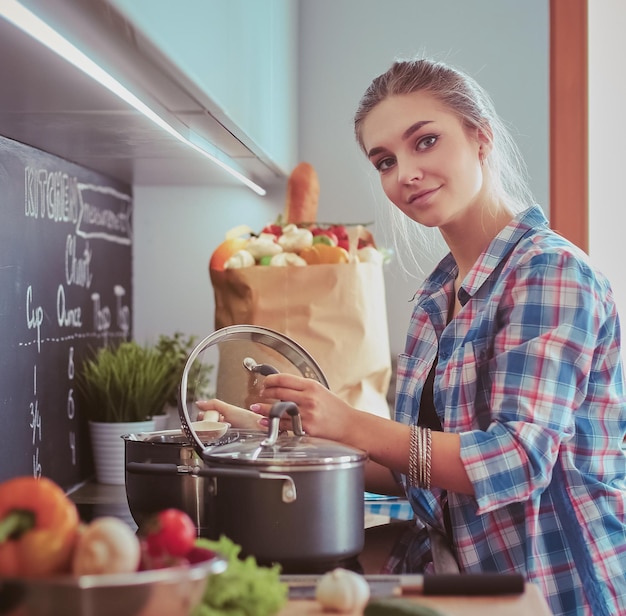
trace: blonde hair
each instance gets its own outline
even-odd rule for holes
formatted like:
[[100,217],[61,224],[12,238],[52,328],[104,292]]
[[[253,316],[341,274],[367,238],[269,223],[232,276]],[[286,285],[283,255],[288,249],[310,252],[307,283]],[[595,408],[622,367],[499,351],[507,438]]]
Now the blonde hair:
[[[490,96],[472,77],[444,63],[424,58],[395,61],[387,71],[374,79],[360,100],[354,119],[354,129],[356,138],[363,152],[362,129],[363,121],[374,107],[390,96],[407,94],[419,91],[425,91],[434,96],[461,120],[468,129],[480,129],[491,141],[491,150],[483,162],[490,176],[491,188],[496,199],[514,212],[518,212],[530,206],[535,201],[529,187],[526,164],[519,149],[511,134],[497,114]],[[393,218],[400,236],[406,235],[409,222],[394,206],[389,212],[394,212]]]

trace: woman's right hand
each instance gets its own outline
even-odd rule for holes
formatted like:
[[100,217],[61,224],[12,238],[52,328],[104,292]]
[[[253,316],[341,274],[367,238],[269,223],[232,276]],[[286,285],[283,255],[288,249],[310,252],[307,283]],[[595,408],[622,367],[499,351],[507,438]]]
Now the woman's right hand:
[[202,400],[195,403],[200,412],[198,416],[198,420],[209,419],[213,413],[217,413],[218,421],[223,421],[229,423],[233,428],[260,430],[264,430],[267,428],[261,422],[263,418],[258,414],[253,412],[217,399]]
[[[265,379],[261,395],[266,402],[251,404],[251,409],[258,413],[267,416],[276,400],[290,401],[297,405],[302,422],[304,431],[311,436],[321,437],[348,443],[354,427],[354,422],[358,420],[362,412],[356,410],[319,382],[313,379],[289,374],[269,374]],[[291,429],[291,419],[285,415],[281,420],[281,429]]]

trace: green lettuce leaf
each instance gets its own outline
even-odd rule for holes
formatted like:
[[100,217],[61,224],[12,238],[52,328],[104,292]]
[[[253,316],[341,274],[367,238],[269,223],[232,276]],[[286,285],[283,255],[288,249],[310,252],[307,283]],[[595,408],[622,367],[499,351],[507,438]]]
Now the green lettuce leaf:
[[200,538],[196,542],[197,546],[213,550],[228,560],[228,567],[223,573],[209,576],[201,604],[195,608],[191,616],[273,616],[287,603],[288,585],[280,581],[281,568],[277,564],[270,567],[259,566],[254,557],[239,558],[241,547],[223,535],[216,541]]

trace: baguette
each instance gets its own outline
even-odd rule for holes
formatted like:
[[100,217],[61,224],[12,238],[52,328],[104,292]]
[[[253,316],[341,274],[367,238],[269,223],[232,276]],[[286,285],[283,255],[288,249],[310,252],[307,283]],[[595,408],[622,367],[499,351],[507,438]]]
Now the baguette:
[[285,219],[287,224],[314,223],[317,219],[317,214],[320,188],[318,176],[313,166],[306,162],[302,162],[293,169],[288,180],[287,186]]

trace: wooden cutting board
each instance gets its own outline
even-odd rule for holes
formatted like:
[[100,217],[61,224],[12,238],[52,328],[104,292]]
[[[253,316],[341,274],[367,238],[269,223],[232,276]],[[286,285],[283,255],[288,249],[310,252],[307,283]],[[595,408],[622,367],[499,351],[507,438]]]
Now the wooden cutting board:
[[[489,597],[443,597],[403,596],[415,602],[423,604],[440,611],[443,616],[483,616],[490,614],[501,616],[553,616],[537,587],[531,584],[526,584],[525,591],[522,595]],[[325,612],[318,602],[309,600],[292,600],[279,612],[278,616],[329,616],[330,612]],[[355,611],[342,616],[362,616],[362,611]]]

